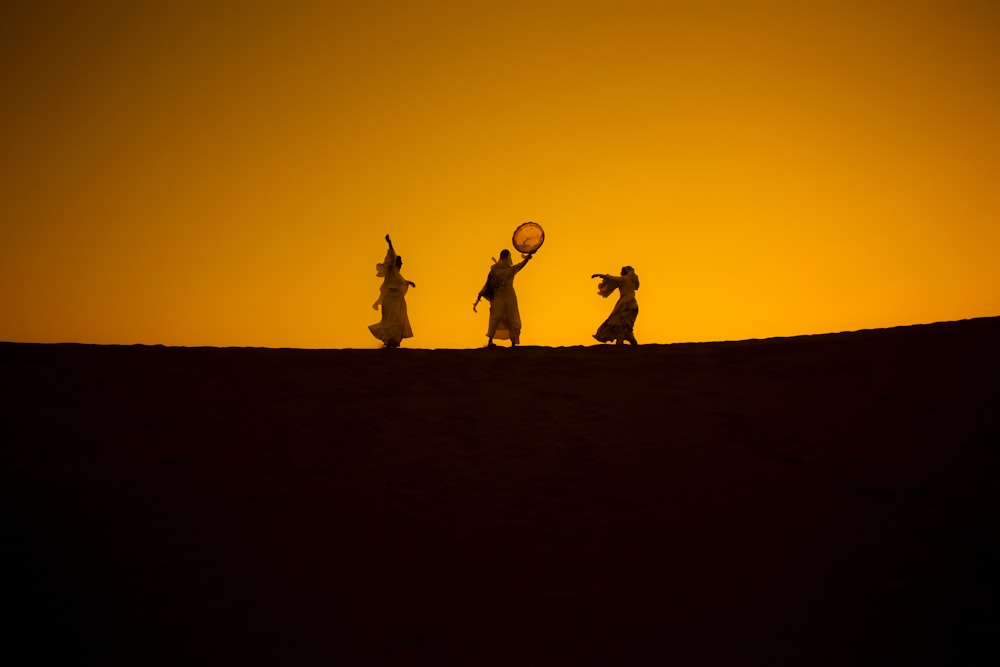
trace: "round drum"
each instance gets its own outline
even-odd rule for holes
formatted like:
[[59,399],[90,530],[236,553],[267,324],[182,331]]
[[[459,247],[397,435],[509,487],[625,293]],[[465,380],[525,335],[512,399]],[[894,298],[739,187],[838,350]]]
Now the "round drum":
[[545,237],[544,231],[538,223],[532,222],[525,222],[517,227],[512,236],[512,243],[515,248],[523,254],[531,254],[538,250],[543,244]]

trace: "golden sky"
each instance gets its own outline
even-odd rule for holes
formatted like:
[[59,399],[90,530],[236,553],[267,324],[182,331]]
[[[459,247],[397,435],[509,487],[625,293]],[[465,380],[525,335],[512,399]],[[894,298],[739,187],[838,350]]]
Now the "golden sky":
[[404,259],[403,274],[418,285],[407,297],[414,336],[405,347],[477,347],[485,343],[486,309],[470,310],[488,268],[520,222],[535,220],[546,228],[546,244],[516,280],[527,345],[585,345],[615,302],[598,297],[591,274],[633,265],[642,280],[636,335],[641,343],[722,340],[828,332],[1000,315],[1000,3],[989,1],[591,1],[223,2],[199,1],[7,3],[0,26],[2,172],[0,184],[0,341],[327,348],[379,346],[369,332],[387,231]]

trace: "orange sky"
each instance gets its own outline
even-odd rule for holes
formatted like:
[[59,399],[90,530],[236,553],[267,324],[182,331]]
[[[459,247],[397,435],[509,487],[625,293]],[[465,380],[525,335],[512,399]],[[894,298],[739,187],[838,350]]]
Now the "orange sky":
[[590,274],[634,265],[641,279],[638,341],[660,343],[793,335],[1000,315],[1000,4],[993,2],[710,2],[633,1],[423,2],[155,2],[23,3],[0,20],[2,178],[0,182],[0,340],[15,341],[278,347],[377,347],[366,326],[377,321],[375,264],[384,254],[383,234],[391,233],[415,289],[408,296],[415,347],[476,347],[485,343],[486,309],[470,310],[490,263],[519,223],[531,219],[545,226],[546,244],[517,280],[525,345],[585,345],[614,303],[599,297]]

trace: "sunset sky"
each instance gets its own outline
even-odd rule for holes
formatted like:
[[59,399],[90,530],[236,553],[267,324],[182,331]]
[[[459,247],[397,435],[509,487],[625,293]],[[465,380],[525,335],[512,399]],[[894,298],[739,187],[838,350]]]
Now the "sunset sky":
[[2,196],[0,200],[0,337],[2,341],[331,348],[379,346],[369,332],[387,232],[404,258],[403,274],[418,285],[407,297],[414,334],[403,347],[477,347],[485,344],[486,308],[470,308],[490,265],[519,223],[533,219],[546,229],[546,243],[516,281],[527,345],[585,345],[615,302],[598,296],[591,275],[633,264],[642,282],[636,335],[640,343],[726,340],[828,332],[1000,315],[1000,3],[989,1],[594,1],[201,2],[7,2],[0,21]]

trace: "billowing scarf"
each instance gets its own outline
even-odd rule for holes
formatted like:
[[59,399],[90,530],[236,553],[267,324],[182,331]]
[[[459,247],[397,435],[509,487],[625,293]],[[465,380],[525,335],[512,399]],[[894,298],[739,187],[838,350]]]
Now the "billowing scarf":
[[490,270],[483,287],[478,295],[492,302],[497,290],[501,289],[504,285],[506,280],[507,274],[506,270],[512,266],[512,261],[509,256],[499,259],[491,258],[494,262]]
[[624,281],[629,280],[633,285],[635,290],[639,290],[639,280],[637,275],[631,266],[625,266],[626,272],[624,276],[616,277],[605,278],[598,284],[598,292],[602,297],[606,298],[612,294],[619,286]]

